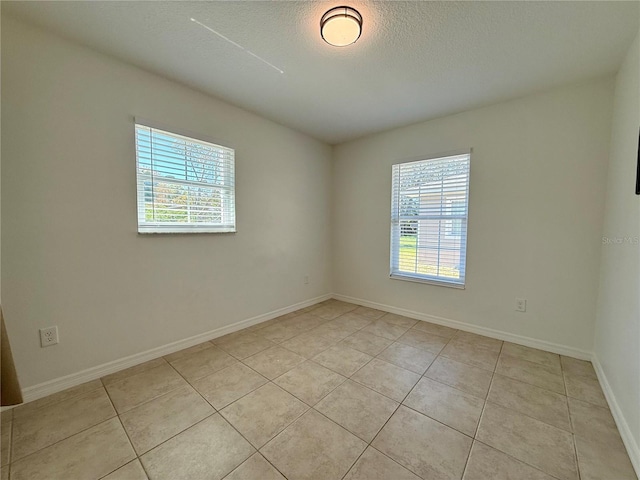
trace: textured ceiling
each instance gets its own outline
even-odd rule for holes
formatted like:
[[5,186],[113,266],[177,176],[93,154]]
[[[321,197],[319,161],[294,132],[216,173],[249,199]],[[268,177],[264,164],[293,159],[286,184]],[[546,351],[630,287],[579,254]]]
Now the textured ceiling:
[[[27,20],[96,49],[198,89],[333,144],[375,132],[500,101],[560,85],[615,72],[638,29],[639,2],[597,2],[347,2],[361,12],[364,18],[363,34],[356,44],[341,49],[324,44],[319,34],[319,19],[326,10],[343,2],[253,2],[241,1],[197,2],[2,2],[2,12]],[[231,43],[190,19],[193,18],[236,43]]]

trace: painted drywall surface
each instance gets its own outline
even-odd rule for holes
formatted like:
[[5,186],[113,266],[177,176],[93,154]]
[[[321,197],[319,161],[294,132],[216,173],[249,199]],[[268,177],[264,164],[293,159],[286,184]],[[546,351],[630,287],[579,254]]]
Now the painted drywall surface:
[[[605,78],[386,132],[334,147],[333,206],[333,280],[336,293],[491,328],[589,351],[592,345],[610,128],[613,79]],[[472,147],[466,290],[396,280],[389,278],[391,164],[399,161],[464,149]],[[515,297],[527,298],[527,313],[515,312]]]
[[[2,299],[18,370],[23,388],[331,292],[330,290],[329,238],[331,147],[225,103],[71,43],[5,16],[2,20],[2,220]],[[139,116],[217,139],[236,148],[237,234],[137,235],[133,116]],[[38,328],[58,324],[61,344],[43,349],[39,347]],[[310,284],[302,283],[305,274],[310,274]]]
[[610,158],[603,233],[603,242],[600,273],[600,280],[594,350],[637,445],[640,445],[640,197],[634,193],[640,117],[640,33],[632,46],[616,79],[612,128]]

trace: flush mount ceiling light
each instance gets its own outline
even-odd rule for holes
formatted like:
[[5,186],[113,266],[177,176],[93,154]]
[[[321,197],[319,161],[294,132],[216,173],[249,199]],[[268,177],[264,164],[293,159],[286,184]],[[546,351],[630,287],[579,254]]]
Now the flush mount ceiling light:
[[339,47],[349,45],[355,42],[361,35],[363,22],[362,17],[358,11],[350,7],[344,6],[329,9],[322,17],[320,23],[322,37],[328,44]]

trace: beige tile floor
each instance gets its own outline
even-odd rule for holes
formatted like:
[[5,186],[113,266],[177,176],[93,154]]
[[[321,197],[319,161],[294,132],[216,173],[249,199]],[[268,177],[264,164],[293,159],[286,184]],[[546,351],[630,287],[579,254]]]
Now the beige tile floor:
[[218,480],[379,480],[495,480],[623,480],[636,478],[591,363],[333,300],[322,303],[114,374],[1,413],[1,480],[75,479],[142,480]]

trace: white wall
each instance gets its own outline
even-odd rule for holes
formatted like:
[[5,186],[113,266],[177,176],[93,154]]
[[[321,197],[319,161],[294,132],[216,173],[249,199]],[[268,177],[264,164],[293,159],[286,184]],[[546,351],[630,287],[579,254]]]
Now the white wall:
[[[640,197],[634,193],[638,146],[638,130],[640,123],[640,33],[629,51],[616,79],[609,169],[603,235],[603,243],[600,272],[600,283],[595,334],[595,353],[608,381],[622,415],[631,432],[635,446],[627,445],[636,462],[640,461],[640,245]],[[635,467],[640,470],[640,462]]]
[[[329,236],[331,148],[321,142],[205,95],[3,16],[2,21],[2,301],[19,375],[23,388],[313,298],[330,292]],[[134,115],[228,142],[236,147],[237,195],[237,234],[139,236],[136,231]],[[58,324],[61,344],[43,349],[39,347],[38,328]],[[311,284],[303,285],[303,275],[310,274]]]
[[[333,267],[334,291],[343,295],[511,333],[587,351],[591,351],[594,325],[612,98],[612,79],[602,79],[369,136],[334,148],[333,212]],[[462,149],[472,147],[466,290],[389,279],[389,269],[391,165],[402,160]],[[515,297],[527,298],[527,313],[514,312]]]

